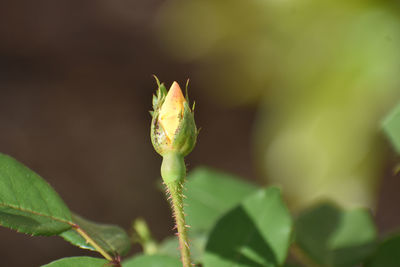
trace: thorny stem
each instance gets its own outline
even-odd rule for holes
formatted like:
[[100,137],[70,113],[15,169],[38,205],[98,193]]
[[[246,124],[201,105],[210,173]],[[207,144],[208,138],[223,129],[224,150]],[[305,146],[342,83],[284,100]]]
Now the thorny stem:
[[98,245],[83,229],[78,226],[80,225],[74,225],[73,227],[77,232],[79,234],[85,239],[87,243],[91,244],[104,258],[111,262],[115,261],[114,260],[112,256],[111,256]]
[[169,183],[166,183],[167,191],[169,194],[169,200],[170,198],[176,224],[178,240],[179,240],[179,246],[181,254],[181,260],[184,267],[188,267],[192,266],[190,256],[190,252],[187,233],[187,227],[185,223],[185,217],[183,205],[183,181],[174,181]]

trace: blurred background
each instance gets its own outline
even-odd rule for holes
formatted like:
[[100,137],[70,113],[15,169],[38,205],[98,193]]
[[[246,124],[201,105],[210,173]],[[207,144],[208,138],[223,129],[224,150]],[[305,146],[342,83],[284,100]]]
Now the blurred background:
[[[294,213],[321,199],[330,198],[347,207],[362,206],[370,208],[375,215],[380,232],[384,233],[400,227],[400,178],[392,171],[398,160],[382,133],[380,125],[382,119],[400,100],[400,5],[398,1],[382,0],[329,1],[309,0],[232,0],[228,2],[215,0],[158,0],[136,1],[121,0],[105,1],[38,0],[34,1],[3,1],[0,6],[0,151],[16,158],[44,177],[59,193],[72,210],[92,220],[118,224],[129,230],[132,220],[140,216],[147,220],[156,238],[161,239],[173,233],[169,207],[157,185],[161,160],[151,146],[149,135],[151,100],[157,86],[151,75],[155,74],[169,86],[175,79],[182,85],[190,78],[190,97],[196,100],[196,122],[202,128],[197,147],[187,159],[189,170],[203,164],[240,175],[254,183],[281,185],[288,204]],[[91,254],[71,246],[59,238],[33,238],[0,227],[0,257],[3,266],[37,266],[65,256]]]

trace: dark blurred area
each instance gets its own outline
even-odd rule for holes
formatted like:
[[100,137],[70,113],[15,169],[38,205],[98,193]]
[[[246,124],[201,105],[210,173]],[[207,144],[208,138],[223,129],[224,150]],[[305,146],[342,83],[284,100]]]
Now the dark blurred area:
[[[190,64],[181,64],[172,60],[160,50],[152,29],[152,22],[161,1],[7,1],[0,4],[0,144],[2,153],[9,154],[33,169],[48,181],[74,211],[96,221],[118,224],[129,230],[131,221],[140,215],[147,220],[155,236],[159,239],[172,234],[173,225],[168,204],[164,199],[163,193],[157,189],[161,159],[152,148],[149,136],[151,98],[157,87],[152,74],[169,84],[175,79],[183,85],[192,73]],[[187,160],[190,168],[204,164],[227,170],[253,178],[250,150],[250,132],[255,108],[224,109],[203,95],[195,79],[190,82],[190,94],[200,108],[196,115],[198,125],[203,128],[198,147]],[[60,238],[30,237],[0,228],[2,266],[38,266],[62,257],[89,253],[69,245]],[[238,134],[230,135],[226,129],[238,129]],[[213,120],[205,119],[212,114]]]
[[[200,165],[206,165],[240,175],[258,184],[273,183],[282,184],[285,193],[287,183],[298,188],[302,184],[314,192],[323,187],[321,181],[306,183],[302,179],[313,181],[313,176],[328,177],[324,181],[334,194],[344,189],[325,182],[337,175],[330,170],[345,166],[339,173],[349,177],[354,170],[364,169],[354,175],[360,178],[347,187],[346,195],[355,196],[354,205],[365,205],[376,211],[378,225],[383,233],[400,226],[399,195],[400,179],[390,171],[397,161],[379,131],[379,121],[400,97],[398,52],[391,47],[365,61],[362,53],[353,58],[320,68],[338,55],[333,52],[330,58],[309,43],[306,34],[312,39],[324,38],[331,23],[355,16],[368,4],[357,2],[348,7],[338,4],[345,12],[331,15],[329,23],[322,24],[325,18],[321,5],[314,9],[321,17],[312,16],[312,9],[303,14],[303,23],[321,26],[305,33],[294,27],[296,20],[282,22],[291,14],[302,14],[304,7],[277,7],[277,0],[260,10],[259,1],[250,1],[246,5],[234,0],[229,9],[222,9],[222,1],[189,2],[152,0],[144,1],[64,1],[37,0],[33,1],[3,1],[0,5],[0,152],[11,155],[44,177],[56,190],[72,210],[94,221],[117,224],[127,229],[136,217],[144,217],[158,240],[172,234],[172,222],[168,204],[157,187],[161,159],[152,148],[149,135],[151,99],[157,85],[151,75],[155,74],[169,86],[175,79],[182,85],[190,78],[190,98],[196,100],[196,123],[202,128],[197,147],[187,159],[189,170]],[[73,247],[59,238],[29,237],[0,227],[0,248],[1,266],[37,266],[65,256],[93,254]],[[384,18],[387,9],[391,16],[387,26],[381,24],[373,33],[388,29],[384,36],[391,46],[399,48],[399,14],[397,5],[385,1],[377,6],[371,0],[370,9],[377,9]],[[335,154],[334,158],[321,157],[318,144],[320,136],[346,141],[342,146],[332,141],[327,147],[355,151],[359,146],[352,147],[354,140],[364,140],[360,154],[353,155],[346,152]],[[357,118],[346,115],[354,112],[346,107],[355,100],[365,100],[349,106],[355,107],[360,118],[371,119],[348,130],[356,133],[351,138],[334,129],[348,126],[334,123],[345,117],[351,126]],[[311,199],[307,190],[301,194],[287,186],[287,198],[295,211],[303,198],[305,205],[326,194],[323,190]],[[340,56],[344,58],[359,49],[355,44],[363,45],[369,30],[357,21],[361,38],[349,41],[349,45]],[[308,120],[324,131],[315,138],[304,135],[310,131],[301,127],[290,129],[286,125],[307,125]],[[294,153],[286,153],[285,146],[289,131],[296,137],[299,128],[300,143],[293,144]],[[328,114],[329,126],[319,123],[303,114]],[[325,108],[338,106],[344,112],[332,118]],[[309,168],[321,167],[311,174],[308,167],[314,156],[325,159]],[[281,57],[283,51],[289,51],[297,65]],[[321,48],[341,38],[338,33],[329,40],[322,41]],[[299,70],[321,70],[315,73],[299,73],[297,77],[289,76]],[[338,81],[334,76],[343,77],[342,73],[356,73],[357,77],[350,76]],[[343,156],[368,160],[355,161],[355,167]],[[292,183],[290,170],[299,175],[297,183]],[[355,68],[342,70],[341,63]],[[292,46],[287,44],[299,39],[303,41]],[[367,187],[360,187],[366,174]],[[374,25],[376,17],[365,25]],[[360,136],[359,129],[370,134]],[[239,13],[243,4],[246,15]],[[305,89],[310,83],[314,86],[312,90]],[[300,154],[302,148],[311,155]],[[271,15],[282,18],[276,22]],[[371,113],[359,113],[360,108]],[[349,204],[353,199],[344,197]],[[385,85],[375,90],[377,84]],[[299,63],[312,62],[308,66]]]

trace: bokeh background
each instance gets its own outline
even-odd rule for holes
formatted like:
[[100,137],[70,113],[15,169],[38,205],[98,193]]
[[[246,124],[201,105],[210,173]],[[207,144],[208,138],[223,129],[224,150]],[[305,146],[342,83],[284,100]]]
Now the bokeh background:
[[[190,77],[190,97],[196,100],[196,122],[202,128],[197,147],[187,159],[190,170],[202,164],[237,174],[255,183],[281,185],[287,201],[294,214],[319,199],[330,198],[347,207],[368,206],[374,214],[381,234],[400,227],[400,178],[392,171],[398,160],[381,131],[381,120],[400,100],[400,5],[398,1],[366,0],[362,1],[276,0],[167,0],[130,1],[126,0],[70,1],[28,0],[22,1],[1,1],[0,9],[0,151],[16,158],[44,177],[59,193],[72,210],[92,220],[118,224],[129,230],[132,220],[140,216],[146,219],[158,240],[172,234],[172,222],[168,205],[157,186],[161,159],[153,150],[149,138],[151,99],[157,85],[150,75],[155,74],[169,85],[175,80],[183,85]],[[0,227],[0,257],[2,266],[37,266],[65,256],[91,254],[73,247],[56,237],[48,238],[29,237]]]

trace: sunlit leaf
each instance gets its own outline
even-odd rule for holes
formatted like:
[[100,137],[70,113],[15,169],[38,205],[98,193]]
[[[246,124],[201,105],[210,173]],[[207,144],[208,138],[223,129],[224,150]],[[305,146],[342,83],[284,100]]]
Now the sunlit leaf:
[[190,231],[209,231],[219,217],[236,205],[247,196],[256,191],[257,187],[233,175],[206,168],[199,168],[189,173],[186,185],[185,195],[188,197],[185,200],[185,212],[187,215],[187,223],[190,227]]
[[292,225],[291,217],[285,205],[282,200],[280,190],[276,188],[261,189],[247,198],[238,206],[226,214],[217,222],[210,235],[206,248],[206,252],[204,256],[204,267],[229,267],[233,266],[240,267],[279,266],[284,262],[289,248]]

